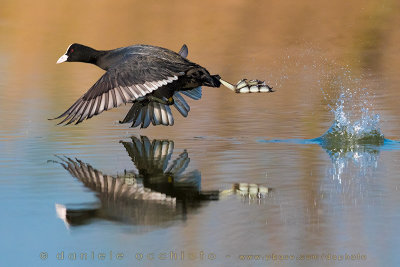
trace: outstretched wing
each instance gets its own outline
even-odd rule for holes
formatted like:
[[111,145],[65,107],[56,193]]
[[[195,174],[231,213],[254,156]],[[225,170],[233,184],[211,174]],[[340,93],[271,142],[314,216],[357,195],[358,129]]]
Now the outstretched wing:
[[127,56],[123,62],[111,68],[80,98],[66,111],[55,119],[66,117],[59,124],[66,122],[69,124],[75,121],[77,124],[102,112],[119,106],[123,103],[131,102],[152,92],[163,86],[173,82],[183,75],[190,66],[189,61],[175,62],[171,62],[165,58],[149,55],[132,54]]
[[187,48],[186,44],[183,44],[183,45],[180,50],[179,53],[182,57],[187,58],[188,54],[188,46]]

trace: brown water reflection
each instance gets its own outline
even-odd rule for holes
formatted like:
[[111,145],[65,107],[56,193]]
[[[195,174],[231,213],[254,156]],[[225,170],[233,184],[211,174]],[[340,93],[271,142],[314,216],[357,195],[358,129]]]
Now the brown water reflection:
[[[0,194],[5,212],[3,241],[9,244],[20,240],[33,240],[44,249],[89,248],[100,247],[107,250],[111,246],[132,254],[139,250],[159,252],[173,248],[216,253],[220,262],[237,264],[236,254],[295,253],[363,253],[369,256],[365,266],[396,266],[399,262],[396,249],[400,243],[397,236],[399,216],[398,147],[378,147],[375,152],[363,149],[334,156],[316,144],[261,143],[257,140],[319,137],[331,126],[333,118],[327,106],[335,103],[342,91],[364,88],[371,94],[365,100],[373,110],[381,116],[380,127],[386,138],[397,140],[400,135],[399,105],[400,33],[397,29],[400,21],[399,2],[392,0],[318,1],[314,0],[298,1],[107,1],[5,1],[1,2],[0,17]],[[70,178],[62,169],[44,163],[55,154],[78,158],[90,163],[104,173],[115,173],[131,165],[118,141],[139,133],[153,139],[172,139],[177,147],[188,150],[194,169],[201,170],[202,190],[220,190],[240,182],[264,184],[275,189],[274,194],[261,203],[248,202],[239,198],[229,197],[224,201],[209,202],[206,207],[197,210],[184,222],[175,222],[168,228],[138,235],[134,229],[111,222],[85,225],[81,230],[68,232],[54,214],[54,203],[76,203],[93,202],[92,195],[85,191],[82,184]],[[178,51],[184,42],[189,46],[189,59],[232,82],[245,78],[264,79],[278,91],[272,94],[236,95],[225,89],[205,88],[202,101],[190,101],[191,111],[187,119],[177,116],[174,127],[150,127],[144,130],[132,129],[117,123],[127,113],[127,106],[106,112],[77,126],[59,127],[47,119],[63,112],[99,78],[103,71],[91,65],[74,63],[55,65],[56,60],[72,42],[78,42],[100,49],[109,49],[139,43],[158,45]],[[13,257],[22,261],[21,266],[39,258],[30,241],[18,246],[32,257]],[[321,261],[314,262],[288,262],[289,265],[321,266]],[[22,221],[38,231],[29,231],[20,225]],[[136,262],[133,255],[123,263],[129,265]]]

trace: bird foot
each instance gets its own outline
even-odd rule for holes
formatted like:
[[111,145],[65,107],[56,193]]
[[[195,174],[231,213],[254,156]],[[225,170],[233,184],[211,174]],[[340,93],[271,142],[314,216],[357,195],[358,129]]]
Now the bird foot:
[[265,81],[255,80],[251,80],[243,79],[239,81],[236,85],[231,84],[228,82],[223,80],[223,79],[219,79],[222,84],[236,93],[257,93],[270,92],[274,92],[270,86],[265,83]]

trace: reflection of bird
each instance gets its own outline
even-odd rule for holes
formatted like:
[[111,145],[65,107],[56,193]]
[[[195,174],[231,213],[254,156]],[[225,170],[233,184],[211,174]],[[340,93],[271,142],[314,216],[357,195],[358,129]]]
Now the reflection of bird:
[[138,171],[125,171],[123,175],[112,176],[104,174],[91,166],[81,161],[68,158],[60,158],[60,164],[73,176],[77,178],[87,187],[96,192],[100,202],[100,207],[91,207],[80,209],[68,209],[64,206],[57,204],[56,208],[59,216],[69,225],[75,225],[86,224],[91,218],[99,218],[139,225],[161,225],[185,215],[189,211],[199,207],[202,200],[216,200],[219,196],[219,191],[200,191],[201,177],[200,171],[195,170],[186,174],[185,170],[190,160],[185,150],[175,160],[169,163],[173,153],[173,142],[166,140],[155,140],[151,142],[145,137],[137,138],[132,136],[132,142],[122,142],[136,167]]
[[102,112],[127,103],[134,103],[124,119],[119,123],[132,123],[132,127],[146,128],[151,124],[156,125],[174,125],[174,120],[169,106],[173,105],[185,118],[188,114],[190,108],[178,91],[196,100],[201,98],[201,86],[219,87],[221,83],[237,93],[262,92],[268,92],[273,91],[266,84],[257,80],[248,81],[244,79],[235,86],[221,79],[219,75],[212,75],[204,68],[186,59],[189,52],[185,44],[181,49],[179,54],[164,48],[147,45],[137,45],[105,51],[99,51],[80,44],[71,44],[64,55],[56,63],[69,62],[81,62],[94,64],[107,71],[98,81],[65,112],[55,119],[65,117],[60,123],[69,124],[75,122],[77,124]]

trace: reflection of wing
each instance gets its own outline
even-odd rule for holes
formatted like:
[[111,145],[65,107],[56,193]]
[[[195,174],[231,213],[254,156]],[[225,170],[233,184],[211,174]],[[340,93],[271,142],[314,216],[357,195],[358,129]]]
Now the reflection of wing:
[[187,151],[186,150],[180,154],[178,158],[174,160],[172,164],[164,171],[167,173],[169,173],[175,176],[179,176],[180,175],[184,172],[188,165],[190,161]]
[[148,138],[143,136],[138,137],[132,136],[132,142],[122,142],[138,171],[138,177],[143,179],[143,184],[146,188],[163,193],[169,196],[174,197],[178,200],[189,201],[210,200],[214,200],[218,199],[219,191],[201,191],[201,173],[197,170],[187,173],[185,171],[191,161],[185,149],[176,159],[169,163],[173,152],[174,142],[169,140],[154,140],[151,143]]
[[174,143],[173,141],[165,140],[155,140],[151,143],[147,137],[141,135],[140,139],[136,137],[132,137],[132,142],[121,142],[124,146],[132,160],[132,161],[138,170],[140,175],[146,176],[147,175],[163,175],[167,167],[172,154],[173,153]]
[[148,138],[144,136],[139,137],[131,136],[132,142],[121,142],[124,146],[139,172],[139,176],[143,178],[155,179],[156,178],[161,178],[166,175],[172,177],[180,176],[186,169],[190,161],[190,159],[186,150],[182,152],[169,166],[169,162],[173,153],[174,142],[169,140],[154,140],[151,143]]
[[101,204],[96,206],[90,205],[89,207],[74,209],[67,209],[64,205],[56,204],[56,209],[58,216],[68,225],[81,225],[89,223],[92,219],[97,218],[123,222],[136,225],[157,226],[161,226],[181,217],[183,211],[176,208],[176,199],[146,188],[133,177],[115,177],[106,175],[81,161],[68,158],[60,158],[60,164],[73,176],[77,178],[87,187],[96,192]]
[[79,160],[75,161],[69,158],[63,159],[61,158],[62,162],[59,163],[73,176],[79,179],[87,187],[101,194],[101,198],[113,199],[119,201],[126,200],[139,199],[152,200],[171,203],[175,203],[175,199],[158,192],[154,192],[147,188],[144,188],[143,185],[137,183],[135,178],[128,178],[124,179],[107,175],[105,175],[91,166]]

